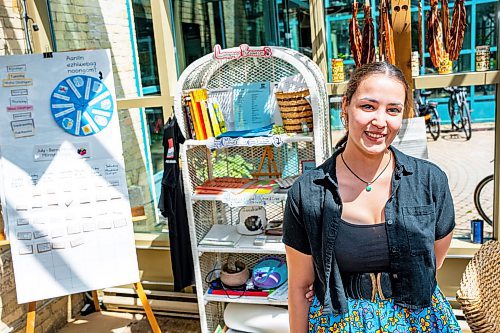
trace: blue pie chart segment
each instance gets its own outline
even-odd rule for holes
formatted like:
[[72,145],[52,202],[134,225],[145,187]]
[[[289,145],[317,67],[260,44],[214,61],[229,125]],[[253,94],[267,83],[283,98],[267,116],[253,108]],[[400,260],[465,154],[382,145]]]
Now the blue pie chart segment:
[[95,134],[106,128],[112,118],[114,110],[114,103],[111,93],[103,82],[97,78],[84,75],[77,75],[68,77],[61,81],[52,92],[50,102],[51,111],[54,119],[60,127],[70,134],[77,136],[87,136]]

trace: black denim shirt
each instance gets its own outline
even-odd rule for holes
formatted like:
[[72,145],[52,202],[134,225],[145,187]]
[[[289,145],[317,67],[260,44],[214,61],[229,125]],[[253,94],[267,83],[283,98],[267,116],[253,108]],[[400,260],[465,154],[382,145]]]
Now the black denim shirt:
[[[390,274],[395,304],[411,309],[419,309],[431,306],[431,297],[436,287],[436,262],[434,250],[434,241],[448,235],[455,226],[454,206],[445,173],[433,163],[406,155],[394,148],[389,147],[394,154],[396,166],[392,178],[392,192],[384,208],[389,247],[390,263]],[[334,253],[335,241],[342,210],[342,205],[336,177],[336,158],[342,149],[338,149],[325,163],[305,174],[297,180],[289,191],[285,209],[283,243],[305,254],[312,255],[315,271],[314,292],[323,306],[325,313],[339,314],[347,312],[347,302],[338,265]]]

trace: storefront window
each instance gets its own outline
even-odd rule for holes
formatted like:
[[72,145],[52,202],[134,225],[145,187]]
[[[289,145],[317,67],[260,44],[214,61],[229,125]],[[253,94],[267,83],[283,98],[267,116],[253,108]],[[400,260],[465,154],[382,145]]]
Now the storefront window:
[[157,71],[156,54],[152,21],[151,7],[150,0],[133,0],[133,8],[137,45],[138,59],[140,66],[142,89],[143,95],[160,94],[159,84],[159,80]]
[[150,178],[152,174],[150,168],[150,156],[144,147],[149,143],[144,141],[149,137],[137,135],[146,131],[143,110],[139,109],[127,109],[125,110],[119,110],[120,124],[126,175],[127,185],[134,224],[134,230],[137,232],[149,232],[157,230],[157,224],[155,208],[157,204],[155,198],[154,185]]
[[349,74],[354,68],[354,62],[351,51],[349,41],[349,20],[351,16],[352,1],[325,1],[325,7],[326,25],[328,45],[327,44],[328,56],[328,80],[331,81],[331,59],[343,59],[346,74],[349,79]]
[[476,45],[483,45],[496,46],[497,36],[497,32],[495,28],[495,5],[494,1],[489,3],[482,3],[476,5]]
[[283,1],[279,6],[279,18],[280,23],[283,22],[280,26],[280,36],[284,35],[286,39],[284,42],[280,40],[280,45],[283,46],[294,49],[312,58],[310,19],[309,2],[307,1]]
[[225,1],[219,0],[206,1],[196,0],[186,1],[172,0],[176,33],[176,40],[177,54],[181,71],[195,60],[213,51],[214,44],[219,44],[223,48],[230,48],[245,44],[253,46],[261,46],[265,45],[290,47],[310,56],[311,52],[311,44],[308,1],[268,0]]
[[[468,104],[471,110],[472,132],[472,139],[468,142],[461,131],[450,131],[450,119],[448,113],[449,94],[441,88],[431,89],[432,95],[428,97],[429,101],[438,102],[437,109],[441,119],[441,137],[435,142],[430,139],[427,143],[430,160],[441,166],[447,173],[453,185],[452,190],[456,208],[457,227],[454,237],[467,239],[470,235],[470,220],[479,217],[472,198],[475,186],[482,177],[492,173],[492,157],[494,138],[494,126],[496,105],[495,98],[495,85],[466,86]],[[472,0],[466,2],[466,29],[463,43],[459,58],[453,62],[453,73],[470,72],[475,70],[475,45],[490,45],[490,69],[496,69],[497,31],[494,13],[497,0]],[[347,80],[354,66],[349,41],[349,25],[353,0],[325,0],[325,6],[328,65],[334,57],[343,59]],[[418,33],[423,31],[423,39],[424,64],[421,69],[421,74],[436,75],[437,71],[430,59],[428,48],[428,41],[425,35],[427,29],[426,16],[430,9],[428,0],[415,0],[411,7],[412,33],[412,51],[418,51]],[[477,169],[473,176],[473,186],[464,187],[463,175],[459,175],[449,166],[465,165],[462,151],[469,151],[472,147],[481,147],[477,152]],[[332,141],[336,142],[342,135],[343,126],[340,121],[340,96],[330,96]],[[450,164],[447,155],[437,154],[444,148],[457,152],[457,159]],[[374,22],[376,39],[378,34],[378,13],[374,6],[379,3],[371,0],[372,12]],[[418,29],[418,14],[417,5],[419,1],[423,4],[422,26]],[[358,22],[361,28],[363,24],[363,13],[360,7]],[[455,0],[450,0],[450,22],[452,17]],[[491,226],[485,226],[485,236],[491,237]],[[492,199],[492,191],[488,188],[488,199]],[[329,68],[329,79],[331,80],[331,68]]]

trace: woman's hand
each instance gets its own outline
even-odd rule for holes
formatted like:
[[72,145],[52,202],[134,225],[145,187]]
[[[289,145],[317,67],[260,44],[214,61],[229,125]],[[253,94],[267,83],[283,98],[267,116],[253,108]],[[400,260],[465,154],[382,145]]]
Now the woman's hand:
[[305,298],[310,302],[314,301],[313,300],[314,294],[313,286],[312,283],[309,287],[309,289],[307,293],[305,294]]

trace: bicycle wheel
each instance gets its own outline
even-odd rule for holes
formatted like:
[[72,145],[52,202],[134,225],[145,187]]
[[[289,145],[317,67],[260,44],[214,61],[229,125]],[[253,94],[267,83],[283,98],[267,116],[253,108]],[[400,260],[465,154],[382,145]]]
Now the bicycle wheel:
[[435,142],[439,138],[440,134],[440,120],[437,111],[434,107],[430,107],[432,108],[429,108],[429,113],[430,119],[427,120],[427,127],[431,136]]
[[482,219],[492,226],[493,212],[493,196],[494,188],[493,175],[489,175],[480,181],[476,187],[474,193],[474,203],[477,210]]
[[461,114],[461,120],[462,128],[465,134],[466,138],[466,140],[470,140],[472,133],[471,126],[470,113],[468,105],[466,101],[465,101],[461,108],[460,112]]

